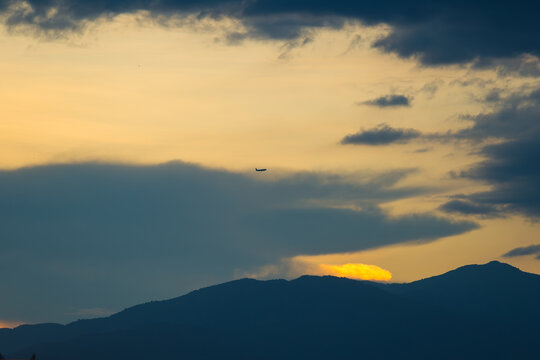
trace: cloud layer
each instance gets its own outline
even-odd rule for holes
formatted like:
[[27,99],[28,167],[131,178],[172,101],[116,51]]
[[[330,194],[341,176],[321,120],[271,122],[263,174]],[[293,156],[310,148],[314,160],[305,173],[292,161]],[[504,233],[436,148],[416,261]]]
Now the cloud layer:
[[[68,320],[85,309],[116,309],[146,300],[174,296],[193,288],[230,279],[237,274],[301,254],[318,254],[353,251],[406,242],[425,242],[475,229],[476,225],[470,222],[455,222],[424,214],[389,219],[376,204],[419,194],[423,189],[406,188],[394,189],[393,185],[407,173],[401,172],[390,173],[356,182],[343,177],[318,174],[296,174],[273,181],[181,163],[172,163],[155,166],[136,166],[87,163],[83,164],[53,165],[0,172],[0,212],[3,222],[0,232],[0,282],[3,286],[0,301],[0,318],[27,321]],[[352,205],[364,210],[355,211],[339,207]]]
[[[388,24],[392,29],[389,35],[378,40],[374,45],[383,51],[395,53],[402,57],[417,57],[422,63],[434,65],[476,62],[487,65],[494,59],[507,60],[524,55],[540,56],[540,26],[537,18],[540,8],[538,2],[524,0],[491,2],[483,1],[418,0],[413,2],[390,0],[371,2],[340,0],[333,1],[279,0],[256,0],[247,2],[238,0],[120,0],[98,1],[72,0],[0,0],[0,10],[8,26],[24,25],[47,31],[76,29],[99,18],[109,18],[122,14],[144,11],[155,17],[188,16],[193,15],[198,18],[210,17],[216,19],[227,17],[236,19],[243,23],[246,30],[229,34],[236,39],[248,38],[289,40],[304,37],[312,30],[324,27],[338,29],[349,23],[361,23],[369,25]],[[498,66],[505,67],[504,63],[498,62]],[[516,66],[511,64],[510,70]]]

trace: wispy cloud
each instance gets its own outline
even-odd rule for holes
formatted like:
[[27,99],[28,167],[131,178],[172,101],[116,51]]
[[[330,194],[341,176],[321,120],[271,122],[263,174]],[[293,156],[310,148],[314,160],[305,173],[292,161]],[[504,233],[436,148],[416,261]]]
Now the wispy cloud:
[[456,199],[447,202],[440,206],[439,209],[446,212],[451,213],[456,213],[464,215],[476,215],[488,218],[499,217],[503,216],[501,212],[497,208],[493,206],[476,203],[469,200]]
[[391,95],[386,95],[373,99],[355,103],[358,105],[364,105],[373,106],[381,108],[409,107],[411,105],[412,97],[407,96],[403,95],[398,95],[395,94]]
[[515,257],[532,255],[536,255],[537,259],[539,259],[540,261],[540,244],[538,245],[533,245],[525,247],[519,247],[511,250],[503,255],[503,257]]
[[347,135],[341,140],[341,144],[346,145],[369,145],[373,146],[382,145],[395,144],[393,143],[401,144],[409,142],[411,140],[421,137],[422,135],[420,131],[413,129],[397,128],[393,128],[385,124],[380,125],[371,129],[362,130],[356,133]]

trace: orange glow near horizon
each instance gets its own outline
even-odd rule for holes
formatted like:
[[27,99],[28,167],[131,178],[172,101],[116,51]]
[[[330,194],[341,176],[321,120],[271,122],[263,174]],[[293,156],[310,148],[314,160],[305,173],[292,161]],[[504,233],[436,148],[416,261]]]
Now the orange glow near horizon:
[[341,277],[345,277],[355,279],[366,280],[387,281],[391,280],[392,276],[391,272],[374,265],[370,265],[358,263],[346,263],[348,264],[338,265],[319,264],[320,269],[324,275],[329,275]]
[[22,324],[21,322],[12,321],[8,321],[0,320],[0,329],[5,328],[14,328]]

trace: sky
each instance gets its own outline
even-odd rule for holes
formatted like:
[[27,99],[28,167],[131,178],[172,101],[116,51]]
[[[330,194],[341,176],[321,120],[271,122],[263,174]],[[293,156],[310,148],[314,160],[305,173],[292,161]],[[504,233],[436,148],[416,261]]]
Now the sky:
[[540,273],[540,162],[540,24],[536,19],[540,5],[526,1],[383,1],[372,3],[346,1],[126,0],[89,1],[75,0],[0,0],[0,220],[0,328],[24,323],[61,322],[107,315],[145,301],[175,297],[198,288],[243,277],[292,278],[305,274],[345,276],[360,279],[406,282],[436,275],[462,265],[500,260],[530,272]]

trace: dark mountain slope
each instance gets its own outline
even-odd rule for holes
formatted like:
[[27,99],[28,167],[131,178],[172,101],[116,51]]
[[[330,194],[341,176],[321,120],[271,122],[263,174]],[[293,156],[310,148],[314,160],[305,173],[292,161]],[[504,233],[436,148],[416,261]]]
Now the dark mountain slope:
[[[0,351],[13,355],[37,352],[43,360],[94,359],[117,359],[119,355],[133,359],[144,359],[165,357],[183,359],[322,359],[354,356],[369,359],[484,359],[503,359],[508,358],[535,359],[540,350],[540,333],[537,325],[523,320],[538,313],[531,305],[539,300],[540,276],[524,273],[506,264],[492,263],[464,267],[436,277],[407,284],[384,285],[341,278],[306,276],[290,281],[281,280],[263,281],[244,279],[201,289],[171,300],[153,302],[129,308],[108,318],[78,321],[64,326],[56,326],[53,331],[35,329],[33,334],[29,335],[29,327],[0,332]],[[504,317],[496,315],[501,309],[505,310]]]
[[388,284],[388,290],[395,293],[400,294],[414,301],[435,305],[456,313],[478,316],[505,321],[515,321],[527,323],[540,320],[540,275],[533,274],[524,272],[507,264],[493,261],[484,265],[472,265],[464,266],[441,275],[405,284]]
[[138,326],[128,329],[88,334],[66,340],[35,345],[19,352],[21,354],[32,349],[37,350],[40,360],[81,359],[125,359],[192,359],[196,360],[209,359],[220,359],[229,356],[239,360],[265,360],[269,359],[242,346],[238,346],[238,342],[230,342],[230,337],[226,334],[220,334],[200,328],[176,325],[168,323],[151,323],[144,326]]

